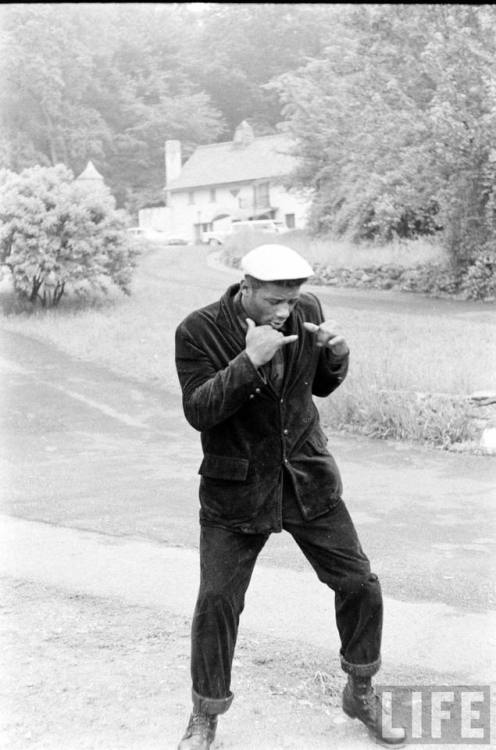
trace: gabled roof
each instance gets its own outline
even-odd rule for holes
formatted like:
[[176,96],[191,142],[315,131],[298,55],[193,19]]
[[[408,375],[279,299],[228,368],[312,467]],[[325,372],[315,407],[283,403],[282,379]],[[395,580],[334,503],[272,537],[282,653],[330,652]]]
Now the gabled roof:
[[294,144],[288,136],[279,134],[254,138],[250,143],[237,144],[233,141],[199,146],[182,168],[181,175],[166,186],[167,190],[175,191],[217,185],[278,177],[289,174],[295,168],[296,158],[290,154]]
[[93,164],[91,160],[89,160],[87,165],[83,172],[78,176],[77,180],[96,180],[103,181],[103,177],[97,170]]

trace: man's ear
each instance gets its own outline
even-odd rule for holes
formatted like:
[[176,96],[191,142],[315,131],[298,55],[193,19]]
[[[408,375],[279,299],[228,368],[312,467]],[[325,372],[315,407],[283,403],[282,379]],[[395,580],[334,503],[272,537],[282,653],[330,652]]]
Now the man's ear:
[[244,278],[243,278],[240,283],[240,288],[241,292],[244,292],[248,290],[249,288],[249,286],[246,279]]

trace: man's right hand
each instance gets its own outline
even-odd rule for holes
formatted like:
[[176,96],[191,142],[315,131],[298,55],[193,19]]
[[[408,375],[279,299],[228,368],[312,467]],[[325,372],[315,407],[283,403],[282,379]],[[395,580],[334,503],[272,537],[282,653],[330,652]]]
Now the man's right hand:
[[248,329],[246,335],[246,352],[253,365],[258,368],[270,361],[278,349],[287,344],[294,342],[298,339],[298,335],[293,335],[285,336],[280,332],[268,325],[262,325],[257,327],[253,319],[247,318]]

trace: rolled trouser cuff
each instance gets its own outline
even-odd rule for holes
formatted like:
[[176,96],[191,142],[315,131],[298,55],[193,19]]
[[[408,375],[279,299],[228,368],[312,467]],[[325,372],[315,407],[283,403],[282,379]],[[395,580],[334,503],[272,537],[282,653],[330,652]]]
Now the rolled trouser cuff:
[[376,674],[379,670],[381,666],[381,656],[376,661],[365,664],[357,664],[346,661],[342,655],[340,655],[341,667],[345,673],[359,677],[370,677]]
[[195,711],[211,715],[217,715],[226,712],[229,708],[235,695],[231,692],[228,697],[225,698],[215,699],[202,696],[192,690],[192,698]]

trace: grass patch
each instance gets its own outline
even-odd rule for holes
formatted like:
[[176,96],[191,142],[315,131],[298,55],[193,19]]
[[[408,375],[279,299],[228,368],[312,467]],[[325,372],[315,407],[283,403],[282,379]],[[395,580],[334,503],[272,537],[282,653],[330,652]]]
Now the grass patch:
[[375,438],[411,441],[449,449],[457,445],[473,444],[478,437],[478,430],[472,418],[473,407],[467,402],[461,399],[452,399],[448,396],[426,396],[402,392],[363,392],[360,399],[357,389],[351,388],[345,392],[338,394],[331,407],[327,404],[321,408],[325,427],[361,434]]
[[332,317],[338,320],[351,349],[350,371],[347,378],[331,399],[320,401],[319,405],[326,427],[347,430],[374,437],[413,441],[445,448],[478,440],[476,409],[466,397],[476,390],[496,390],[496,327],[488,321],[475,317],[467,327],[468,318],[433,315],[390,314],[386,312],[358,311],[336,307],[332,309]]
[[[470,404],[464,397],[477,390],[496,389],[496,327],[488,309],[481,306],[480,312],[464,313],[461,301],[459,315],[440,315],[351,308],[340,304],[337,296],[326,314],[337,321],[352,351],[350,371],[346,380],[330,399],[317,401],[327,429],[347,430],[375,437],[414,441],[446,448],[462,446],[476,451],[478,438]],[[192,310],[215,300],[232,281],[204,267],[203,255],[209,251],[200,248],[175,256],[172,265],[155,249],[141,258],[131,297],[120,296],[112,305],[83,311],[63,310],[2,318],[2,327],[48,341],[74,356],[101,364],[137,380],[179,393],[174,363],[174,332],[178,323]],[[192,271],[192,251],[203,272]]]

